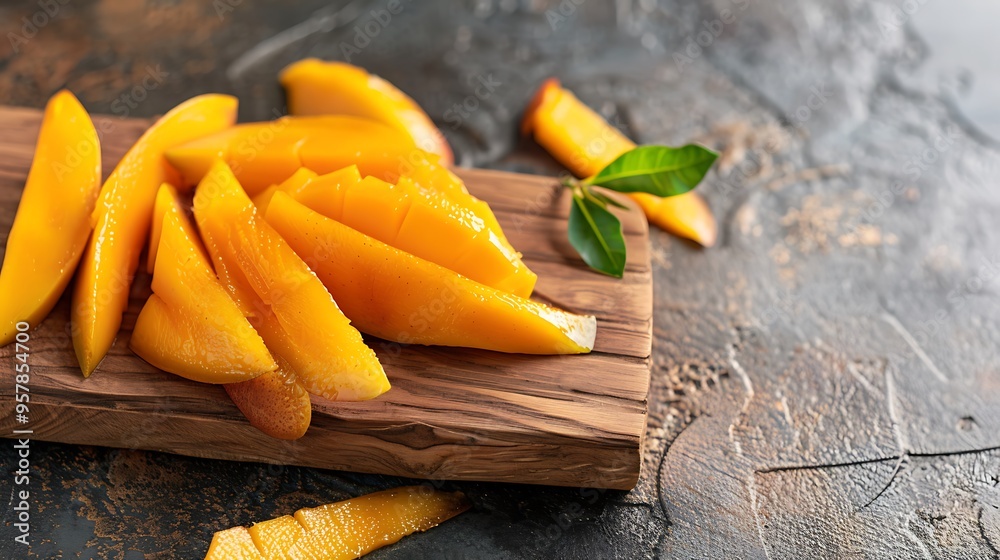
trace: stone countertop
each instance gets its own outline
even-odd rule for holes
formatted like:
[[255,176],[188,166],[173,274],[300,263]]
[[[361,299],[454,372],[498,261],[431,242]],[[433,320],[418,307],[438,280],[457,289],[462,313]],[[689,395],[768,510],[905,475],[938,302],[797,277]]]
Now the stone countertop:
[[[182,98],[212,90],[238,94],[242,120],[269,119],[284,110],[276,72],[301,57],[348,58],[397,84],[424,106],[454,144],[461,164],[556,175],[560,168],[533,142],[518,138],[516,123],[525,103],[542,79],[553,75],[641,142],[676,144],[697,139],[723,154],[702,190],[720,221],[720,244],[705,251],[656,230],[652,234],[655,280],[654,356],[645,457],[640,484],[631,492],[447,482],[471,496],[475,509],[433,530],[372,554],[372,558],[997,558],[1000,541],[1000,205],[996,108],[977,96],[977,83],[997,86],[991,59],[996,35],[975,35],[998,9],[980,0],[938,6],[932,3],[725,0],[394,2],[359,3],[285,2],[280,7],[233,0],[109,0],[55,5],[53,16],[35,2],[0,7],[7,44],[0,46],[0,98],[4,103],[39,107],[61,86],[75,91],[90,111],[142,117],[163,113]],[[155,453],[32,442],[32,558],[200,558],[215,530],[409,482],[391,477],[206,460]],[[4,509],[0,557],[24,557],[13,543],[10,508]],[[11,494],[13,474],[0,478],[0,495]],[[16,460],[12,445],[1,446],[4,466]]]

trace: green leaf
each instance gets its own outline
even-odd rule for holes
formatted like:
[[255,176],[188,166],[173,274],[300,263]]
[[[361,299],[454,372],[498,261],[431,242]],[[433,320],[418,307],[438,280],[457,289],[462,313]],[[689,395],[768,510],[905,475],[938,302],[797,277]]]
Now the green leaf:
[[664,197],[683,194],[693,189],[704,177],[718,156],[716,152],[695,144],[690,144],[677,148],[665,146],[641,146],[624,153],[594,176],[586,180],[586,184],[596,185],[620,192],[642,192]]
[[604,193],[600,192],[588,187],[584,187],[586,195],[593,198],[605,208],[609,205],[620,209],[629,210],[629,207],[625,205]]
[[574,193],[568,226],[568,234],[570,242],[588,266],[600,272],[619,278],[623,277],[626,255],[626,249],[620,221],[609,211],[597,203],[581,194]]

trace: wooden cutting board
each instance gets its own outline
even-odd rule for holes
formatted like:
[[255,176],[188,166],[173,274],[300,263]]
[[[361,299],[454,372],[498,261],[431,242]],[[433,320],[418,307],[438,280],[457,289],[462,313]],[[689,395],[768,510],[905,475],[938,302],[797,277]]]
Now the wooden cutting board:
[[[592,314],[599,318],[595,352],[578,356],[525,356],[476,350],[411,346],[394,353],[378,339],[365,337],[378,354],[393,388],[374,401],[338,404],[314,396],[312,425],[305,436],[293,443],[269,438],[250,426],[220,387],[190,381],[152,368],[127,348],[136,315],[150,292],[148,275],[137,276],[122,329],[108,356],[88,380],[80,374],[69,335],[69,304],[67,296],[32,334],[28,345],[31,371],[29,424],[14,423],[14,344],[0,350],[0,433],[11,438],[13,429],[31,429],[36,440],[163,451],[199,457],[287,464],[434,479],[456,479],[629,489],[637,482],[646,420],[652,312],[652,286],[647,224],[639,211],[621,213],[629,253],[625,277],[619,281],[588,270],[565,239],[569,199],[553,178],[480,170],[459,170],[471,192],[491,205],[509,238],[539,277],[534,298],[577,313]],[[0,108],[0,241],[4,247],[31,161],[41,116],[40,110]],[[99,117],[94,120],[102,136],[105,176],[149,123],[145,120]]]

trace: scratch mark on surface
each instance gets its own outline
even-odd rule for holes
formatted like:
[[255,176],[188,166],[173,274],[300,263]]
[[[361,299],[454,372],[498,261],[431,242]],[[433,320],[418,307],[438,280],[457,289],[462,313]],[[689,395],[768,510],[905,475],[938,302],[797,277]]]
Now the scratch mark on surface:
[[[900,459],[900,455],[887,456],[840,462],[832,462],[812,464],[800,464],[780,465],[760,468],[755,471],[756,474],[768,474],[789,471],[847,467],[864,465]],[[963,450],[940,452],[908,452],[906,457],[936,458],[959,456],[1000,451],[1000,446],[991,446]]]
[[742,456],[743,452],[742,447],[735,434],[736,425],[741,422],[743,415],[746,413],[755,394],[753,385],[748,375],[736,358],[736,353],[735,346],[731,344],[728,348],[728,358],[731,366],[741,380],[744,386],[746,394],[743,404],[739,412],[730,424],[728,428],[728,436],[737,454]]
[[737,454],[742,456],[743,453],[741,444],[738,440],[735,435],[735,426],[736,422],[735,421],[729,425],[728,431],[728,435],[731,442]]
[[901,454],[907,453],[909,449],[908,441],[901,427],[895,403],[896,401],[896,393],[895,380],[891,368],[886,368],[885,374],[886,378],[886,392],[887,410],[895,438]]
[[734,345],[730,345],[728,349],[729,357],[729,361],[734,370],[740,378],[747,394],[740,412],[745,413],[748,409],[751,401],[755,394],[753,385],[748,375],[736,358],[736,353]]
[[889,313],[882,313],[883,320],[895,330],[912,349],[915,353],[934,375],[941,381],[947,383],[949,379],[933,362],[911,334],[902,324],[897,318]]
[[933,560],[933,556],[926,545],[910,527],[911,520],[916,516],[912,514],[904,520],[903,528],[905,532],[921,551],[924,557],[930,560]]
[[869,383],[867,379],[858,371],[856,366],[852,363],[848,363],[847,368],[848,371],[854,379],[858,381],[865,389],[872,393],[878,393],[875,387]]
[[800,464],[784,465],[761,468],[755,471],[756,474],[767,474],[785,472],[789,471],[847,467],[871,464],[898,459],[898,455],[889,457],[882,457],[841,462],[834,462],[819,464]]
[[977,514],[977,523],[981,537],[994,554],[1000,557],[1000,552],[990,539],[987,533],[982,519],[985,508],[981,507]]
[[782,407],[783,414],[784,418],[790,427],[794,428],[794,423],[792,417],[790,413],[790,406],[788,400],[786,396],[782,396],[780,400]]
[[907,438],[901,426],[895,404],[896,400],[896,392],[894,376],[891,368],[887,367],[885,371],[886,381],[886,396],[887,410],[896,442],[900,452],[898,459],[893,469],[887,482],[872,498],[859,508],[859,511],[866,508],[877,500],[889,489],[901,470],[908,456],[910,449]]
[[758,510],[758,498],[755,481],[755,473],[751,473],[747,480],[747,487],[750,499],[750,503],[760,542],[766,558],[770,560],[769,550],[766,544],[763,531],[763,525]]

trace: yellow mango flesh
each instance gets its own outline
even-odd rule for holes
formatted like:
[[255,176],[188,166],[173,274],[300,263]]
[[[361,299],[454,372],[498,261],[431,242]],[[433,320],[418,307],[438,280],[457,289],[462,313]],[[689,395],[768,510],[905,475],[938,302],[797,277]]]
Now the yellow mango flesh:
[[192,380],[209,383],[231,383],[245,381],[274,370],[277,366],[261,337],[257,334],[216,277],[197,239],[197,233],[178,207],[176,213],[165,210],[152,283],[153,293],[140,312],[129,345],[139,356],[158,368]]
[[312,268],[341,305],[344,312],[361,331],[401,343],[469,347],[516,353],[541,354],[567,354],[588,352],[593,348],[596,326],[595,317],[575,315],[477,283],[443,267],[390,246],[320,214],[297,202],[284,193],[277,192],[269,204],[265,219]]
[[287,515],[255,524],[248,529],[256,548],[267,558],[278,559],[285,559],[288,553],[298,541],[306,535],[306,529],[291,515]]
[[248,420],[250,424],[262,432],[274,438],[289,440],[297,439],[305,434],[311,422],[311,401],[305,387],[300,383],[289,365],[283,360],[278,358],[279,369],[240,383],[225,384],[224,388],[231,399]]
[[341,114],[358,116],[381,122],[410,136],[418,147],[426,151],[440,155],[445,163],[450,165],[453,161],[453,153],[447,141],[428,116],[413,100],[389,82],[358,67],[344,62],[326,62],[316,59],[304,59],[288,66],[280,73],[280,81],[285,89],[288,101],[289,111],[292,115],[324,115]]
[[184,184],[192,184],[201,180],[215,161],[220,158],[228,164],[247,193],[254,195],[286,179],[302,166],[319,173],[328,173],[353,164],[357,165],[363,174],[391,180],[398,176],[401,168],[413,152],[420,152],[409,137],[381,123],[352,116],[320,116],[316,117],[283,117],[273,121],[243,124],[222,132],[177,147],[167,152],[167,160],[181,173]]
[[[526,112],[522,127],[524,133],[532,133],[539,144],[577,176],[583,178],[593,176],[623,153],[637,146],[602,117],[577,99],[571,92],[561,87],[557,80],[551,79],[543,84]],[[645,193],[629,193],[643,210],[649,222],[665,230],[708,247],[714,245],[717,237],[717,226],[714,216],[704,198],[693,191],[680,195],[662,198]]]
[[251,535],[245,527],[236,527],[222,531],[215,532],[208,551],[205,560],[275,560],[274,558],[262,555],[255,545]]
[[[412,533],[427,530],[469,509],[471,505],[462,493],[440,491],[420,486],[411,486],[382,491],[314,508],[302,508],[292,516],[287,515],[272,520],[256,524],[249,528],[237,527],[215,533],[206,560],[246,558],[288,559],[299,560],[351,560],[391,544]],[[254,550],[247,550],[248,541],[254,546]]]
[[68,284],[84,251],[92,228],[91,216],[100,190],[101,170],[99,138],[88,114],[72,93],[62,90],[47,103],[37,142],[34,157],[7,242],[0,277],[0,347],[9,343],[17,336],[17,323],[25,321],[33,328],[37,326],[53,308]]
[[524,297],[530,296],[537,278],[520,259],[519,255],[498,239],[478,215],[436,190],[421,188],[408,177],[402,177],[397,184],[393,185],[372,177],[362,179],[354,166],[319,177],[298,173],[270,193],[281,191],[314,210],[393,247],[438,264],[483,284]]
[[[279,184],[270,186],[253,197],[252,200],[260,213],[266,211],[266,207],[274,193],[281,190],[293,196],[318,176],[315,172],[303,167],[298,170],[289,177]],[[352,165],[345,169],[350,171],[353,175],[357,175],[359,182],[361,178],[356,166]]]
[[288,557],[298,560],[347,560],[357,558],[374,550],[393,543],[414,532],[425,531],[471,507],[462,494],[434,491],[426,487],[412,486],[377,492],[356,498],[296,512],[295,517],[306,530],[306,535],[289,550]]
[[147,263],[146,270],[149,275],[153,273],[164,217],[169,214],[184,215],[183,207],[177,189],[168,183],[163,183],[157,191],[154,206],[150,229],[149,242],[147,252]]
[[151,126],[125,155],[103,185],[94,215],[94,229],[78,272],[72,303],[72,327],[74,347],[84,376],[89,376],[110,348],[119,330],[123,313],[127,306],[130,287],[150,226],[157,189],[163,182],[173,182],[173,173],[163,164],[163,154],[168,148],[230,127],[236,118],[237,99],[224,95],[203,95],[188,100],[167,113]]
[[389,389],[389,383],[378,360],[317,277],[271,226],[257,216],[256,209],[226,164],[219,160],[197,187],[194,202],[195,216],[218,275],[272,352],[287,361],[299,380],[310,393],[332,400],[366,400],[376,397]]

